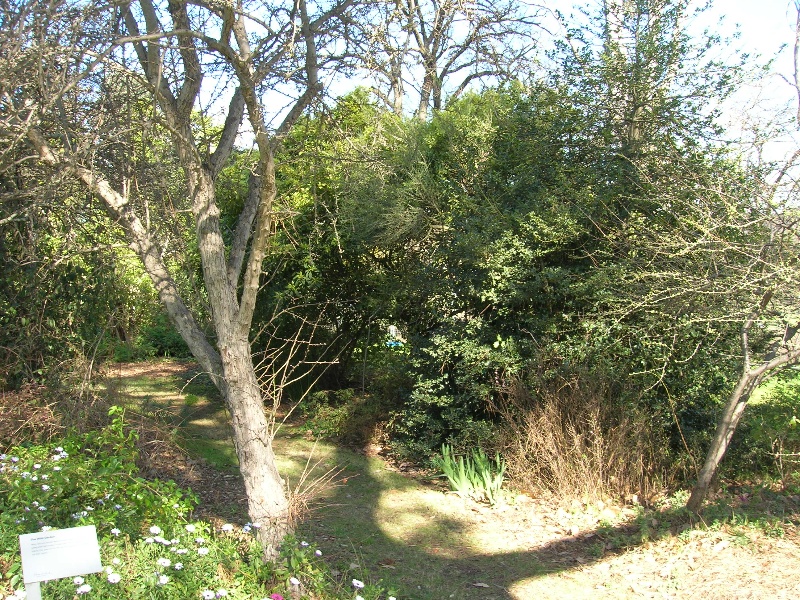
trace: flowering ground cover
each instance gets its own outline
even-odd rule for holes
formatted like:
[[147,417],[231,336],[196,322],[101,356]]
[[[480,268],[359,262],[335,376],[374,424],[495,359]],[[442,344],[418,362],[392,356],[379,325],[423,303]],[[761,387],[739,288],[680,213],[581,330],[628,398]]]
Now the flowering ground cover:
[[381,588],[354,580],[350,586],[341,586],[326,567],[320,550],[312,544],[292,538],[285,540],[279,561],[265,563],[253,534],[261,525],[254,523],[219,525],[193,517],[197,497],[170,481],[147,480],[139,476],[136,464],[136,432],[125,427],[123,408],[112,408],[112,424],[102,430],[83,435],[69,435],[52,443],[9,448],[0,458],[0,598],[15,600],[25,597],[18,547],[18,535],[91,524],[97,529],[104,569],[99,573],[43,583],[42,596],[49,599],[93,598],[112,599],[144,598],[157,599],[221,598],[279,600],[283,598],[361,598],[365,600],[390,597]]

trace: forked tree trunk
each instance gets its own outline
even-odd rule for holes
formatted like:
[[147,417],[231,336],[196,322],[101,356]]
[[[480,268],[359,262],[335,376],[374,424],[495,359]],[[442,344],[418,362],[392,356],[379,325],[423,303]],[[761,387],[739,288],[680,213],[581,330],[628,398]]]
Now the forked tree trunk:
[[697,483],[693,488],[686,507],[693,512],[698,512],[707,494],[715,473],[727,450],[733,435],[753,391],[758,385],[762,379],[762,374],[756,374],[744,368],[742,375],[733,391],[718,422],[714,438],[706,456],[704,464],[698,476]]

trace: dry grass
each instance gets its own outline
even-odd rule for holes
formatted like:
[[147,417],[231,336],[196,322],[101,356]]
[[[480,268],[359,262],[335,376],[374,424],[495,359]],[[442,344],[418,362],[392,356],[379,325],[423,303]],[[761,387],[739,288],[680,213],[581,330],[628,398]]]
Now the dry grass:
[[40,386],[28,385],[19,390],[0,393],[0,451],[4,450],[27,441],[38,443],[47,441],[63,430],[61,419],[54,410],[53,405],[44,399],[44,389]]
[[664,448],[653,436],[643,415],[616,402],[609,385],[577,375],[568,380],[563,379],[541,387],[535,398],[521,382],[515,380],[506,388],[503,400],[496,408],[504,420],[503,452],[507,462],[509,476],[519,488],[552,494],[561,499],[582,498],[592,500],[629,498],[634,495],[644,499],[663,488],[663,480],[658,448]]

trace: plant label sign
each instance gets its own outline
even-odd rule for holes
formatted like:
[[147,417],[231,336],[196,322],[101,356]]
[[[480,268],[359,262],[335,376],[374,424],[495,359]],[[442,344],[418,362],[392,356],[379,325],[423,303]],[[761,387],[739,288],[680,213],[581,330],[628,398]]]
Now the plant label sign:
[[91,525],[22,535],[19,536],[23,575],[28,600],[41,600],[39,582],[99,572],[102,568],[98,541],[95,526]]

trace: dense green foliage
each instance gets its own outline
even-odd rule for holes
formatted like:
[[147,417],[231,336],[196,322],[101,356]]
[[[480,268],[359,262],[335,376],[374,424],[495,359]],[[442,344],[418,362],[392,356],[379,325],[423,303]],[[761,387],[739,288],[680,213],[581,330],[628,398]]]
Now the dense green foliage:
[[[766,357],[780,332],[794,327],[795,246],[793,216],[766,197],[769,167],[750,167],[719,141],[718,108],[742,78],[742,65],[722,64],[710,55],[719,38],[691,39],[684,25],[691,3],[684,0],[601,3],[585,23],[572,23],[552,54],[552,68],[537,79],[461,96],[423,122],[382,110],[365,89],[357,89],[330,106],[298,119],[277,150],[277,196],[252,336],[256,367],[270,398],[309,399],[303,411],[309,431],[359,444],[385,438],[398,458],[429,461],[445,443],[461,453],[477,448],[501,449],[510,432],[529,431],[532,414],[566,430],[582,444],[597,431],[645,457],[652,476],[688,475],[711,435],[720,404],[731,390],[743,361],[739,331],[768,288],[775,290],[747,344]],[[0,224],[0,260],[11,267],[0,280],[0,386],[16,386],[74,358],[113,357],[119,360],[188,353],[185,345],[157,307],[154,289],[120,243],[115,227],[74,189],[48,187],[47,196],[64,204],[51,212],[24,205],[22,191],[41,178],[27,170],[20,179],[3,176],[4,193],[23,208],[6,203]],[[97,153],[144,214],[151,201],[175,216],[174,231],[158,231],[165,241],[165,263],[182,266],[177,284],[201,322],[209,317],[197,249],[191,233],[180,229],[186,187],[165,130],[148,122],[149,107],[136,90],[117,85],[106,81],[115,119],[133,123],[123,143],[105,146]],[[259,157],[237,150],[216,182],[223,236],[229,242],[248,193],[248,177]],[[221,129],[205,116],[195,115],[192,123],[204,145],[213,146]],[[759,452],[778,438],[752,433],[752,441]],[[522,443],[518,461],[536,461]]]
[[[345,98],[329,116],[310,121],[297,130],[302,150],[288,144],[287,154],[310,158],[292,165],[284,183],[306,199],[296,205],[294,240],[291,289],[312,307],[325,306],[325,327],[319,328],[319,344],[339,344],[336,376],[322,383],[335,386],[367,386],[390,415],[389,434],[396,453],[417,459],[431,455],[446,441],[463,450],[490,444],[499,423],[494,409],[515,380],[523,381],[535,397],[553,381],[580,372],[582,377],[611,382],[618,410],[646,410],[659,437],[666,437],[676,454],[700,446],[712,425],[719,397],[727,391],[731,374],[726,344],[735,343],[735,328],[691,326],[691,317],[675,320],[681,311],[664,303],[662,313],[631,311],[627,302],[641,293],[636,275],[642,266],[632,236],[640,235],[640,225],[669,233],[680,217],[658,209],[673,190],[660,185],[685,169],[687,157],[668,148],[647,182],[628,183],[588,131],[587,118],[566,89],[520,87],[464,97],[426,123],[404,122],[376,110],[361,91]],[[735,169],[709,152],[708,159],[688,150],[696,181],[732,180],[727,189],[742,183]],[[400,349],[385,347],[387,326],[395,325],[407,341]],[[671,341],[661,334],[668,330],[677,334]]]

